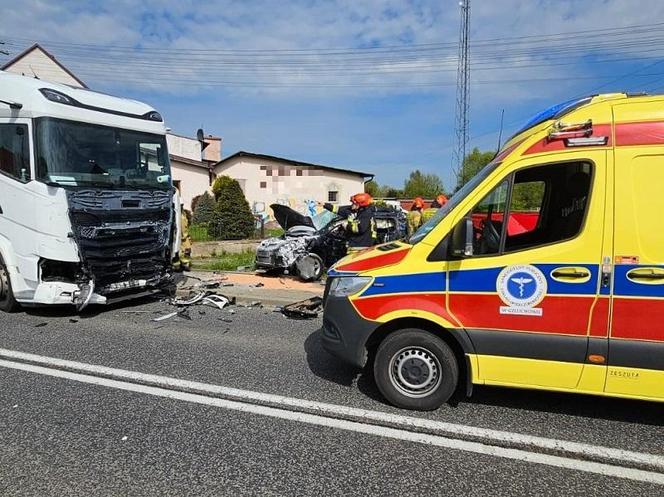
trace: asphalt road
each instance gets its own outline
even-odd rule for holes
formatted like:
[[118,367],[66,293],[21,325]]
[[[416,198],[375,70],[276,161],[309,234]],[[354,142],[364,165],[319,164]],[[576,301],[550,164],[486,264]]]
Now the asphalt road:
[[[396,495],[400,493],[426,495],[662,495],[664,486],[612,476],[416,442],[311,423],[153,395],[0,366],[0,495]],[[496,388],[477,388],[472,398],[430,413],[403,412],[384,403],[368,374],[340,364],[320,348],[320,320],[292,321],[269,309],[235,308],[234,312],[192,308],[190,321],[178,318],[156,323],[150,320],[171,310],[165,303],[141,302],[78,317],[63,311],[44,310],[0,316],[0,348],[43,356],[247,390],[419,418],[664,456],[664,409],[658,404]]]

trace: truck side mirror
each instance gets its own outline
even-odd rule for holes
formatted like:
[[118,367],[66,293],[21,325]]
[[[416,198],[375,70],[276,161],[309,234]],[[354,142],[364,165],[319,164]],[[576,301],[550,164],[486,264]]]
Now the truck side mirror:
[[457,224],[452,233],[451,254],[455,257],[464,258],[473,256],[473,235],[474,233],[472,217],[467,217]]

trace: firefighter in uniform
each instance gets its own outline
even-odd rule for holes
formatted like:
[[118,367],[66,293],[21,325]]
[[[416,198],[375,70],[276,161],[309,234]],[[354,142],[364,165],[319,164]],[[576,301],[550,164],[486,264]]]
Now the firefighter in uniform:
[[347,241],[349,251],[362,249],[373,246],[377,242],[377,237],[375,221],[375,209],[371,195],[367,193],[359,193],[351,197],[351,205],[343,206],[334,205],[329,203],[323,204],[323,208],[337,214],[346,219],[345,227],[346,231]]
[[416,197],[414,201],[410,211],[407,215],[408,229],[408,236],[411,236],[423,223],[423,212],[425,205],[424,200],[420,197]]

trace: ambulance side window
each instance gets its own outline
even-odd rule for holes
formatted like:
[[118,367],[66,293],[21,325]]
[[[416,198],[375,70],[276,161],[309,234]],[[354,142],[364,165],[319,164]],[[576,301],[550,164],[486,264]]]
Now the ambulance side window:
[[593,176],[591,163],[584,162],[570,162],[531,167],[517,171],[506,178],[477,204],[467,215],[462,222],[470,215],[473,225],[473,256],[484,256],[519,251],[572,239],[580,233],[588,210]]
[[473,251],[475,255],[486,255],[495,254],[500,251],[501,234],[503,229],[507,204],[507,199],[509,188],[509,178],[503,181],[479,202],[473,209],[470,214],[473,224]]
[[504,252],[510,252],[563,241],[576,237],[580,232],[588,209],[592,178],[592,165],[581,162],[553,164],[525,169],[515,173],[509,210],[509,226],[505,237]]

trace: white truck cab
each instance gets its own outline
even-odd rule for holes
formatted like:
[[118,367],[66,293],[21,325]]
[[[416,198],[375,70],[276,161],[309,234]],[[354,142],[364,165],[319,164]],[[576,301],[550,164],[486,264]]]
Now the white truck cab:
[[91,303],[103,304],[111,300],[158,290],[172,283],[171,262],[178,249],[177,222],[174,211],[174,196],[163,119],[152,107],[139,102],[7,73],[0,72],[0,310],[13,311],[21,305],[72,304],[81,309]]

